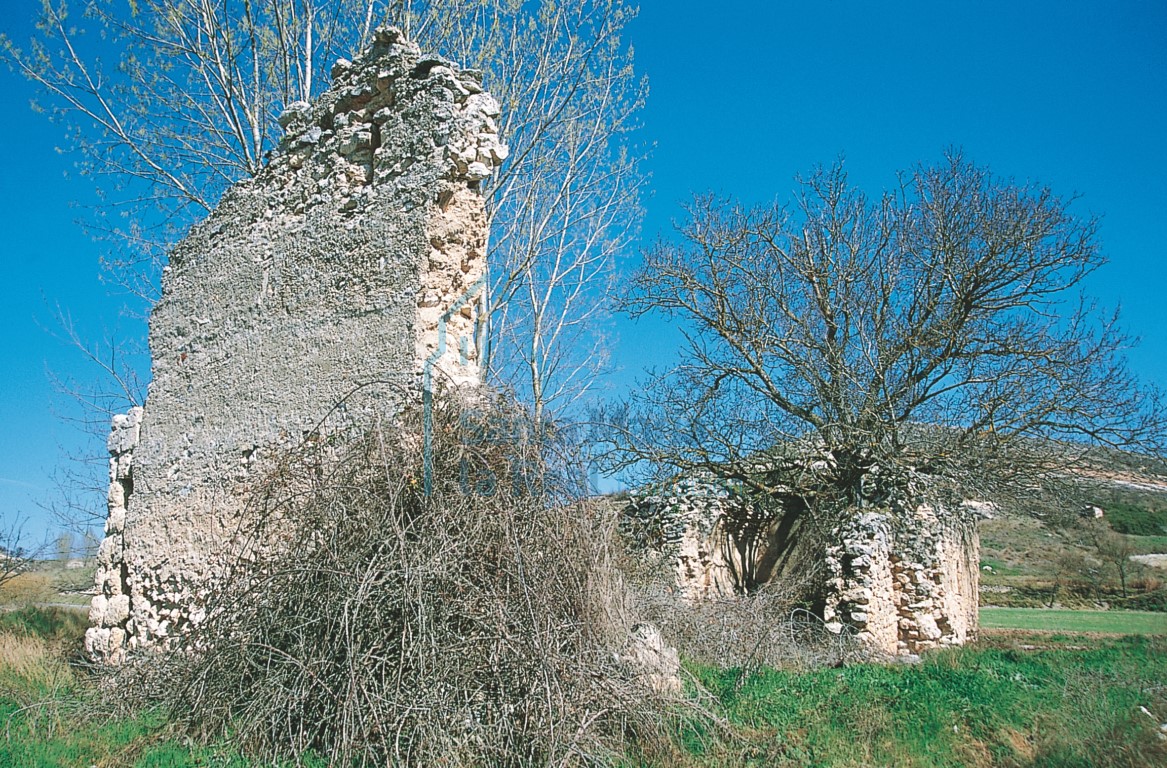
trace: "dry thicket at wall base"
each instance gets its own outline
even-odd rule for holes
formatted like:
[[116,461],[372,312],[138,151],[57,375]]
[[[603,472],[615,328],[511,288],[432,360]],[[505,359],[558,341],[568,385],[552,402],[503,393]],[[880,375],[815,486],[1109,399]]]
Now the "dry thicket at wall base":
[[407,412],[405,426],[326,436],[291,452],[256,490],[248,515],[250,540],[256,542],[206,597],[206,620],[183,636],[177,652],[160,658],[153,689],[187,730],[206,739],[228,735],[247,752],[272,758],[316,751],[341,764],[480,765],[606,764],[639,751],[667,758],[664,730],[676,701],[660,687],[659,671],[644,666],[644,650],[629,647],[629,607],[609,549],[610,523],[575,504],[554,503],[537,443],[480,442],[484,429],[523,423],[519,412],[442,406],[437,403],[430,447],[435,482],[425,494],[419,412]]
[[645,562],[643,551],[635,551],[629,554],[634,563],[626,564],[638,614],[658,628],[664,640],[675,648],[688,661],[708,667],[738,670],[743,679],[761,667],[802,670],[831,667],[865,658],[869,653],[851,631],[832,632],[817,613],[803,599],[807,589],[822,583],[812,571],[803,579],[779,580],[760,586],[750,594],[731,594],[694,600],[686,599],[675,580],[673,569]]

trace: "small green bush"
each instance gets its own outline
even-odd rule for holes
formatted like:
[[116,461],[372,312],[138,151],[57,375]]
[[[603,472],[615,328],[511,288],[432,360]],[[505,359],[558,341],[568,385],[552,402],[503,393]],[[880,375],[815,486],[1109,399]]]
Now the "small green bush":
[[1106,508],[1105,515],[1109,526],[1118,533],[1141,536],[1157,536],[1167,533],[1167,512],[1157,511],[1130,504],[1116,503]]

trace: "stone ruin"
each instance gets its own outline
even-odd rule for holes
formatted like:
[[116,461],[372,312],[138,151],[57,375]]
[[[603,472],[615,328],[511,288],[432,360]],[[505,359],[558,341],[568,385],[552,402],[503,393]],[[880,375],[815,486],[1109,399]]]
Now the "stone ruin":
[[[184,627],[202,621],[201,599],[237,540],[248,493],[269,458],[314,436],[326,418],[360,424],[397,413],[405,400],[442,383],[455,386],[477,383],[485,332],[487,215],[480,185],[508,155],[498,136],[499,104],[482,89],[481,74],[423,54],[395,28],[381,28],[371,49],[353,62],[338,61],[332,71],[333,86],[314,103],[292,103],[279,118],[286,134],[261,174],[230,189],[214,212],[183,239],[163,274],[163,296],[149,321],[153,374],[146,405],[114,418],[108,442],[110,474],[106,536],[101,544],[86,647],[92,657],[116,663],[133,649],[164,644]],[[640,499],[625,514],[625,533],[669,559],[684,599],[711,600],[796,572],[811,559],[825,568],[821,610],[828,629],[850,629],[874,651],[898,655],[965,641],[975,636],[978,574],[975,531],[945,524],[926,506],[910,516],[868,512],[834,533],[828,552],[808,552],[798,510],[774,517],[703,481],[688,481],[672,496]],[[663,659],[668,649],[647,634],[644,646]]]
[[632,496],[621,514],[621,530],[634,547],[649,554],[671,571],[676,592],[687,602],[729,599],[775,581],[813,579],[804,585],[829,633],[851,633],[865,649],[877,656],[909,656],[934,647],[963,644],[976,638],[978,627],[979,543],[973,519],[978,502],[966,502],[963,515],[946,515],[941,508],[926,503],[896,510],[877,508],[853,515],[827,533],[825,547],[812,543],[804,508],[793,496],[777,509],[766,510],[708,478],[684,478],[665,491]]
[[294,103],[279,117],[286,134],[259,176],[232,186],[211,216],[193,229],[172,254],[163,276],[163,294],[149,321],[153,376],[145,406],[114,419],[109,439],[110,471],[109,510],[85,645],[92,657],[116,663],[131,649],[163,644],[185,625],[201,622],[200,600],[238,532],[247,490],[269,456],[312,437],[326,416],[359,424],[394,414],[423,387],[476,383],[485,331],[487,217],[481,185],[508,154],[498,135],[499,103],[482,89],[481,75],[438,57],[426,57],[395,28],[380,28],[371,49],[352,62],[340,59],[332,69],[332,87],[313,104]]
[[849,627],[864,646],[884,655],[910,655],[939,646],[962,645],[976,638],[979,625],[979,540],[974,526],[949,519],[932,506],[923,503],[909,513],[880,510],[858,514],[835,532],[837,542],[826,549],[827,590],[822,614],[828,630],[838,633]]

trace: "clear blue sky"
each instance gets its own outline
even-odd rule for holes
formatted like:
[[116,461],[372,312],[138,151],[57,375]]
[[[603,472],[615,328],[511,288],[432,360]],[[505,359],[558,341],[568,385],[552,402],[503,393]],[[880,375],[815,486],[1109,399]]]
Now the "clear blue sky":
[[[629,28],[639,70],[651,79],[642,139],[655,144],[650,166],[653,176],[644,231],[646,242],[668,227],[692,192],[713,190],[756,204],[789,197],[797,174],[844,154],[851,177],[873,193],[893,184],[895,171],[938,158],[951,145],[1002,175],[1045,182],[1063,195],[1079,194],[1078,211],[1103,215],[1101,241],[1112,262],[1092,279],[1091,290],[1106,306],[1121,305],[1126,326],[1143,340],[1130,356],[1135,372],[1167,389],[1167,10],[1163,0],[1012,2],[904,2],[740,0],[643,0],[640,18]],[[51,475],[61,459],[59,447],[102,451],[56,417],[48,371],[88,376],[75,351],[52,336],[54,306],[64,306],[93,338],[136,321],[118,315],[123,302],[98,282],[101,249],[73,224],[79,213],[68,204],[89,194],[85,179],[66,179],[72,161],[56,152],[55,126],[24,108],[33,92],[20,78],[0,71],[0,94],[6,107],[5,158],[0,175],[0,239],[4,246],[6,300],[0,304],[4,359],[0,372],[0,522],[22,513],[33,518],[33,527],[48,525],[36,502],[51,490]],[[617,389],[628,386],[645,364],[667,364],[675,338],[658,324],[619,322],[615,359],[624,372],[612,378]],[[39,0],[4,0],[0,30],[25,40]]]

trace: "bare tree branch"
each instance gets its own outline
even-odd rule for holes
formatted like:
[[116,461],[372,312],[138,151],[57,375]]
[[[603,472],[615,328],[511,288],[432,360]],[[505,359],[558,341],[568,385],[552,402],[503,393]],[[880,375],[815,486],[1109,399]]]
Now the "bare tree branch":
[[331,62],[363,48],[376,22],[400,23],[422,46],[484,70],[486,82],[503,107],[501,131],[513,154],[488,190],[494,237],[491,252],[493,354],[483,361],[495,377],[529,399],[539,416],[578,399],[602,364],[603,325],[617,261],[637,232],[643,174],[629,137],[646,88],[633,72],[631,50],[620,34],[635,12],[621,0],[522,3],[515,0],[144,0],[127,6],[120,0],[45,0],[37,34],[25,49],[0,37],[0,56],[41,88],[49,115],[67,130],[65,148],[78,155],[81,174],[94,177],[106,202],[87,223],[96,233],[112,235],[117,249],[104,265],[117,281],[151,303],[167,253],[192,224],[211,210],[229,184],[258,174],[283,133],[276,118],[289,103],[311,99],[327,86]]
[[1080,294],[1084,279],[1104,262],[1096,240],[1097,222],[1071,215],[1068,204],[1044,187],[1003,180],[953,154],[942,163],[903,176],[898,190],[871,201],[849,184],[841,162],[801,180],[801,191],[790,206],[751,209],[705,196],[694,201],[677,242],[661,242],[648,252],[627,299],[632,314],[659,312],[682,323],[689,335],[678,366],[655,378],[633,402],[622,430],[619,466],[647,465],[671,472],[701,470],[737,480],[764,494],[800,493],[849,507],[885,502],[891,486],[926,476],[969,494],[1035,488],[1089,458],[1088,445],[1151,452],[1162,450],[1164,418],[1158,392],[1139,384],[1124,365],[1122,352],[1130,343],[1113,317]]

